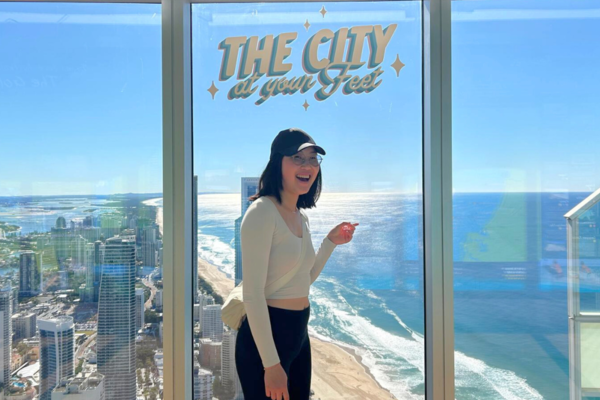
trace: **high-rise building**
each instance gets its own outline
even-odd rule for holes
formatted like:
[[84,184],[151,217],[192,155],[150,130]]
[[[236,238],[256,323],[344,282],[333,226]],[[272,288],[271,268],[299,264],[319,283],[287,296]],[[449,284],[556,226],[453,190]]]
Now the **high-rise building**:
[[159,268],[162,268],[163,264],[163,241],[161,240],[157,240],[157,263]]
[[84,227],[76,229],[74,233],[84,238],[85,239],[89,242],[94,242],[98,240],[100,240],[101,235],[101,231],[100,228],[91,226],[84,226]]
[[161,290],[157,290],[155,294],[154,300],[155,308],[161,310],[162,310],[163,306],[163,291]]
[[56,229],[65,229],[66,227],[66,219],[63,217],[61,216],[57,218],[56,223],[55,225]]
[[241,216],[235,220],[235,233],[234,238],[235,254],[234,271],[235,285],[237,286],[243,280],[241,246],[241,223],[246,212],[251,203],[248,197],[255,195],[259,190],[259,185],[260,177],[242,177],[241,182]]
[[99,240],[89,244],[86,247],[86,259],[85,263],[87,268],[86,283],[86,294],[83,300],[86,302],[98,302],[99,298],[100,283],[102,270],[102,264],[104,263],[105,251],[105,245]]
[[213,376],[212,372],[201,367],[196,363],[194,366],[194,391],[193,400],[212,400],[213,398],[212,383],[213,385]]
[[121,231],[125,226],[126,219],[120,214],[115,213],[113,214],[107,214],[109,213],[100,215],[100,225],[101,231],[105,238],[110,238],[114,236],[119,235]]
[[221,374],[221,382],[223,387],[239,396],[240,393],[242,393],[241,386],[237,372],[235,361],[235,348],[237,333],[237,331],[228,329],[223,334],[223,340],[221,348],[221,365],[222,369]]
[[67,224],[65,218],[61,216],[57,218],[56,222],[55,227],[51,228],[51,241],[54,248],[57,261],[62,264],[63,261],[70,257],[70,249],[71,241],[74,237],[72,229],[67,228]]
[[71,241],[71,256],[73,265],[84,265],[85,261],[85,257],[86,247],[88,241],[80,235],[75,235]]
[[135,317],[136,332],[143,328],[144,325],[145,297],[144,289],[135,289],[136,306]]
[[34,313],[23,314],[14,314],[12,317],[13,339],[14,340],[26,339],[34,337],[36,334],[37,320],[37,315]]
[[216,371],[221,370],[221,350],[222,342],[215,342],[208,338],[202,338],[198,340],[199,344],[199,354],[198,358],[201,366],[212,371]]
[[259,183],[260,177],[243,177],[241,181],[241,215],[244,216],[246,211],[252,202],[247,199],[251,196],[255,195],[259,190]]
[[198,176],[194,175],[193,183],[192,220],[193,227],[192,228],[192,236],[193,256],[192,260],[193,276],[193,284],[192,293],[195,304],[198,294],[198,269],[199,265],[198,254]]
[[98,371],[105,376],[105,384],[106,400],[136,400],[136,393],[135,308],[135,268],[136,252],[135,241],[125,240],[119,237],[114,237],[106,240],[105,254],[102,272],[98,311],[97,356]]
[[[12,288],[13,294],[13,308],[12,313],[18,313],[20,308],[19,305],[19,301],[18,303],[19,298],[18,293],[19,293],[19,289],[18,287],[14,287]],[[40,260],[42,256],[40,254]]]
[[223,337],[223,323],[221,317],[221,305],[218,304],[214,305],[208,305],[203,307],[202,318],[201,322],[202,338],[209,338],[214,341],[218,342],[222,341]]
[[85,217],[82,223],[83,227],[92,227],[93,225],[93,221],[92,216],[89,215]]
[[51,400],[52,396],[52,390],[63,381],[73,376],[74,372],[74,325],[72,317],[62,316],[61,317],[49,319],[38,319],[37,323],[40,334],[40,388],[39,392],[40,396],[40,400]]
[[104,379],[103,375],[96,372],[93,372],[88,375],[83,375],[71,378],[63,382],[55,388],[52,392],[51,400],[104,400],[105,396]]
[[155,226],[149,226],[144,228],[143,229],[141,235],[141,248],[142,256],[141,258],[144,266],[153,267],[157,266],[157,255],[156,236],[157,230]]
[[23,251],[20,255],[19,293],[21,297],[37,296],[41,290],[41,260],[35,252],[31,251]]
[[0,289],[0,385],[8,386],[10,382],[11,370],[12,334],[12,305],[13,301],[12,296],[12,288],[9,286]]
[[[199,293],[197,303],[194,307],[193,316],[194,314],[194,322],[198,322],[201,323],[202,321],[203,311],[203,307],[207,305],[211,305],[215,304],[214,299],[212,296]],[[195,306],[197,305],[198,307]]]

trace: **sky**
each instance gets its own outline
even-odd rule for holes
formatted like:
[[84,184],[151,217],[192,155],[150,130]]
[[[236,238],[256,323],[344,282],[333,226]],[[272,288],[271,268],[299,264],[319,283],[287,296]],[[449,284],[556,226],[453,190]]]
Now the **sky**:
[[[240,192],[240,177],[259,176],[268,161],[271,142],[279,130],[291,127],[304,128],[327,152],[322,165],[325,192],[420,192],[422,179],[422,64],[420,2],[405,2],[262,4],[195,4],[192,9],[194,168],[201,192]],[[126,4],[0,3],[0,196],[135,193],[157,193],[162,191],[162,110],[161,5]],[[453,188],[454,192],[593,191],[600,186],[600,155],[597,149],[600,122],[598,65],[600,60],[600,1],[485,0],[452,2],[452,68]],[[368,63],[348,73],[362,78],[381,66],[380,85],[368,93],[343,94],[340,89],[321,102],[313,96],[322,84],[318,83],[305,93],[274,96],[257,106],[258,92],[271,77],[263,76],[256,82],[257,92],[244,99],[227,99],[228,92],[238,81],[239,57],[235,64],[235,75],[227,80],[219,80],[224,51],[218,45],[228,37],[296,34],[284,63],[292,65],[285,78],[303,77],[302,54],[307,42],[317,31],[377,25],[383,28],[397,24],[380,64],[370,69]],[[326,57],[331,41],[319,45],[318,58]],[[397,57],[404,65],[397,76],[391,65]],[[371,49],[365,41],[361,61],[368,61]],[[219,90],[213,98],[207,90],[213,82]],[[324,4],[327,13],[319,13]]]

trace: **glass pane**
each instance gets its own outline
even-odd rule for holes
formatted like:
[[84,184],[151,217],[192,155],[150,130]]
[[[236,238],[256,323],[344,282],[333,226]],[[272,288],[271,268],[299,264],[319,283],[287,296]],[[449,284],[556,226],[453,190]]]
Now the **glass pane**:
[[[483,1],[453,1],[452,6],[452,40],[454,241],[455,359],[457,399],[569,399],[569,341],[567,297],[567,227],[564,215],[600,187],[600,155],[593,145],[598,139],[600,77],[597,66],[600,54],[596,39],[600,33],[600,3],[596,1],[487,0]],[[598,261],[589,257],[585,262],[592,272]]]
[[[276,339],[282,335],[282,319],[275,316],[278,307],[301,314],[309,303],[308,330],[312,359],[311,369],[301,357],[288,377],[290,383],[302,379],[302,367],[310,371],[313,399],[341,399],[424,398],[422,211],[422,67],[420,1],[406,2],[255,4],[197,4],[192,6],[194,154],[194,173],[197,177],[197,201],[199,294],[195,300],[195,400],[207,392],[219,399],[254,398],[248,392],[252,382],[264,388],[264,367],[272,360],[264,350],[273,345],[284,369],[293,361],[285,355],[301,341],[297,338],[287,347]],[[304,129],[326,152],[321,165],[310,166],[310,147],[294,158],[280,155],[271,163],[287,178],[275,177],[283,186],[270,192],[293,195],[281,204],[266,193],[252,202],[248,197],[269,186],[261,177],[271,157],[271,144],[280,131],[293,127]],[[357,223],[352,241],[335,246],[322,271],[318,271],[310,257],[291,282],[276,292],[265,294],[264,286],[293,269],[305,235],[318,255],[326,255],[330,239],[339,240],[334,228],[343,222]],[[258,298],[239,331],[222,325],[221,306],[235,284],[252,285],[261,270],[270,276],[257,290]],[[316,207],[303,209],[309,220],[309,231],[302,231],[302,219],[294,211],[298,198],[307,198],[320,173],[323,187]],[[260,263],[250,241],[271,240],[273,262]],[[258,324],[262,314],[272,327],[264,337]],[[257,213],[266,212],[269,216],[258,220],[255,231],[250,230]],[[297,175],[309,174],[309,183],[301,183]],[[256,337],[247,327],[255,326]],[[245,297],[247,310],[252,299]],[[267,234],[252,233],[267,229]]]
[[[577,262],[579,269],[579,287],[580,309],[581,313],[600,313],[600,203],[597,203],[578,218],[579,235],[577,239],[579,255]],[[596,354],[600,357],[600,352]]]
[[581,354],[582,358],[581,373],[582,388],[587,389],[595,389],[596,391],[600,390],[600,323],[581,323]]
[[66,398],[121,400],[154,399],[162,398],[162,317],[160,313],[161,292],[162,233],[155,199],[162,197],[161,5],[123,4],[0,3],[0,51],[4,56],[0,65],[0,144],[2,163],[0,170],[0,322],[4,329],[0,331],[0,382],[9,398],[61,399]]

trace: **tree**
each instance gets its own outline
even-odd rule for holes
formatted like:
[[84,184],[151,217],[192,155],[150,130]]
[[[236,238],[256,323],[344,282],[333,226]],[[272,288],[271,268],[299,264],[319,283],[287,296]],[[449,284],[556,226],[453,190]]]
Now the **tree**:
[[16,348],[18,353],[20,356],[24,356],[29,351],[29,347],[23,342],[20,342],[17,346]]
[[83,359],[82,359],[78,361],[80,362],[79,363],[75,370],[75,375],[79,374],[82,370],[83,366]]
[[158,313],[155,312],[150,310],[146,310],[144,315],[144,319],[146,323],[158,323],[160,322],[160,318],[158,314]]

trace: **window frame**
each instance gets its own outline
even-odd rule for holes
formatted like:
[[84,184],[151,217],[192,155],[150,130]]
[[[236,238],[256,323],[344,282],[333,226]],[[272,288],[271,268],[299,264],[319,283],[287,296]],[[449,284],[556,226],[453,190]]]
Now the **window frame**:
[[[164,302],[163,319],[164,385],[163,400],[193,400],[192,279],[185,279],[192,275],[192,208],[193,176],[191,13],[191,4],[201,2],[186,0],[1,0],[8,2],[144,3],[162,5],[163,145],[163,209],[164,217],[163,254]],[[454,336],[452,238],[452,146],[451,103],[451,0],[421,0],[422,11],[423,103],[423,209],[425,352],[425,399],[430,400],[454,399]],[[255,0],[214,0],[210,3],[253,2]]]

